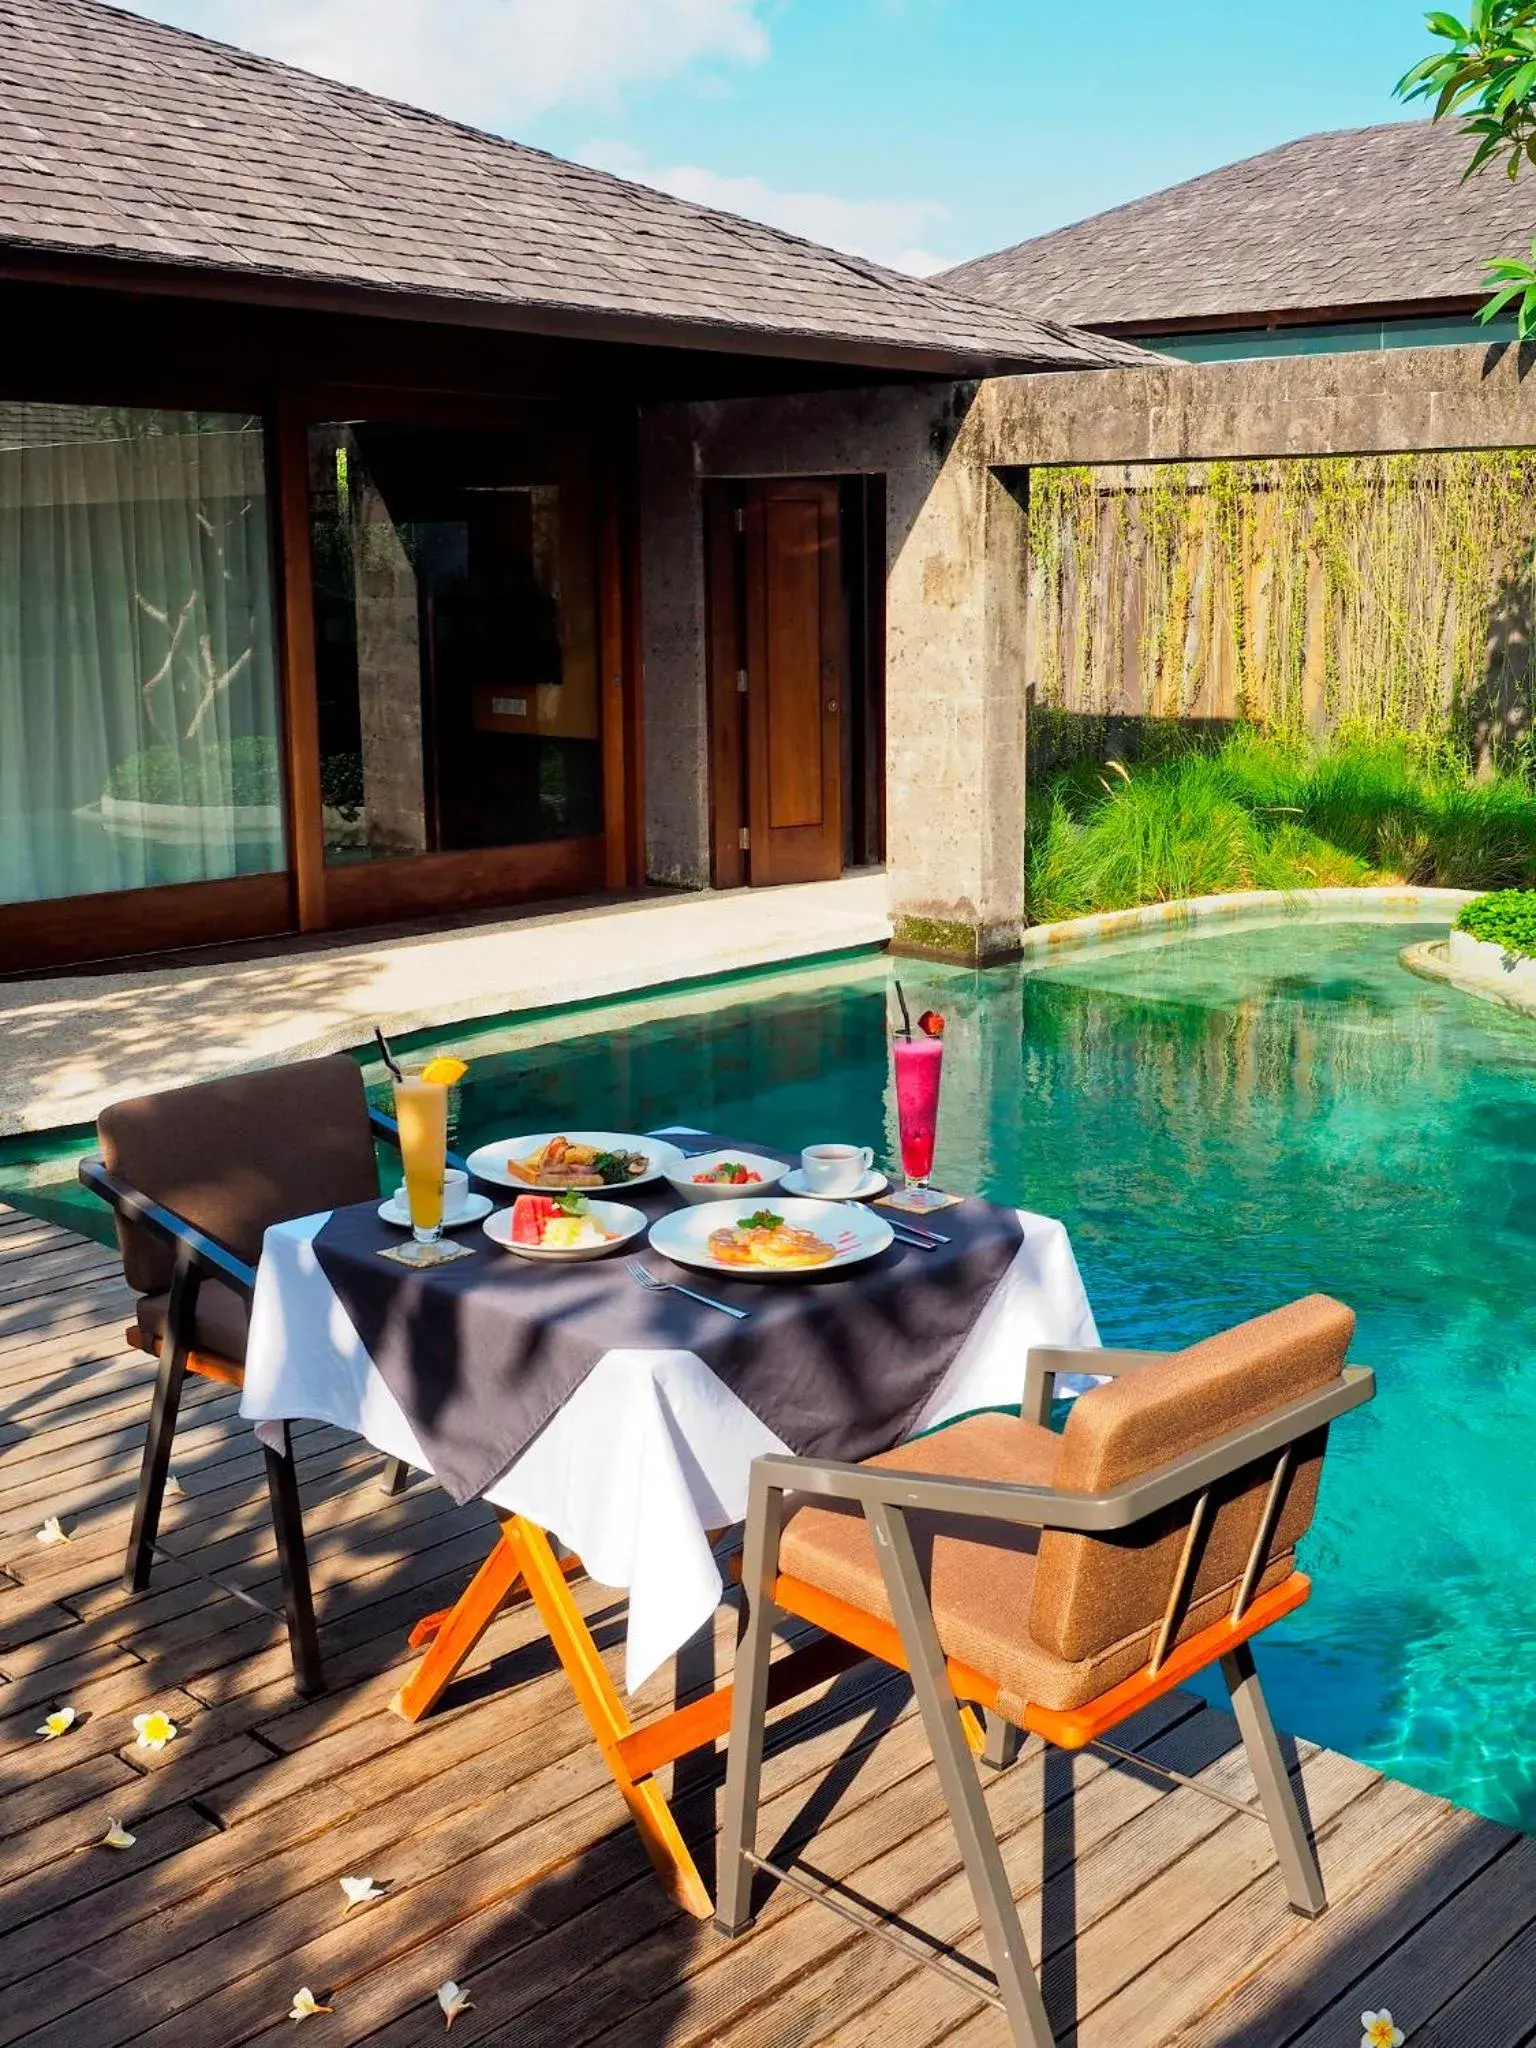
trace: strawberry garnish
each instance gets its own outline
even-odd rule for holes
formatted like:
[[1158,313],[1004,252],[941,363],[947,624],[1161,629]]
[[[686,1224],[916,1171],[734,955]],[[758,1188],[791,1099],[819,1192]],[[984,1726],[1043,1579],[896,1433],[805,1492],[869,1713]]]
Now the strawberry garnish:
[[918,1028],[927,1036],[934,1038],[942,1038],[945,1030],[945,1019],[942,1014],[930,1008],[919,1017]]

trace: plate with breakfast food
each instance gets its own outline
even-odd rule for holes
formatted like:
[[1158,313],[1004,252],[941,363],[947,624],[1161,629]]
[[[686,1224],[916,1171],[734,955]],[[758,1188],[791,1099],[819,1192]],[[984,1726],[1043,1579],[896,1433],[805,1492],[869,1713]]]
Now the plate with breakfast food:
[[615,1192],[684,1170],[683,1153],[667,1141],[628,1133],[575,1130],[519,1137],[483,1145],[469,1155],[466,1164],[471,1175],[478,1180],[515,1189],[555,1192],[575,1190],[591,1195]]
[[820,1272],[836,1272],[865,1263],[883,1253],[894,1240],[886,1220],[858,1205],[770,1195],[764,1198],[743,1198],[671,1212],[650,1227],[651,1247],[677,1263],[715,1274],[746,1280],[794,1279]]
[[785,1162],[739,1149],[727,1148],[684,1159],[680,1170],[665,1176],[676,1194],[689,1204],[715,1203],[736,1198],[753,1198],[776,1187],[786,1172]]
[[579,1191],[520,1195],[511,1207],[496,1211],[481,1225],[486,1235],[498,1246],[518,1256],[535,1261],[574,1262],[604,1257],[644,1233],[648,1220],[642,1211],[622,1204],[590,1199]]

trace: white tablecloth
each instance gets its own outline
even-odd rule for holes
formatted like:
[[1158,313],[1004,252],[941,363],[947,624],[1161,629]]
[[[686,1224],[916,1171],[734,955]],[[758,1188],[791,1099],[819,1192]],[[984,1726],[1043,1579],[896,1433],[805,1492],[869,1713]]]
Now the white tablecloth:
[[[629,1592],[626,1682],[633,1691],[710,1619],[724,1588],[706,1535],[743,1519],[753,1458],[788,1448],[693,1353],[663,1350],[610,1351],[484,1497],[495,1506],[525,1515],[581,1556],[592,1579]],[[258,1425],[306,1417],[360,1435],[388,1456],[430,1469],[402,1410],[379,1374],[321,1269],[312,1245],[329,1212],[275,1226],[266,1233],[252,1309],[241,1414]],[[1096,1345],[1097,1333],[1067,1232],[1060,1222],[1020,1211],[1024,1242],[920,1420],[921,1429],[979,1408],[1019,1402],[1027,1351],[1033,1344]]]

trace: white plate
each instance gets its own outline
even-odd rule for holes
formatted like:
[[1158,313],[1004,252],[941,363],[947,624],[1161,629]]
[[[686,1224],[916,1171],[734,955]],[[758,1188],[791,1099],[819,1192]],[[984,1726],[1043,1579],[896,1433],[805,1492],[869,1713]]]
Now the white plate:
[[[481,1221],[491,1213],[493,1204],[489,1197],[471,1193],[460,1209],[444,1217],[444,1229],[452,1230]],[[411,1228],[411,1219],[407,1208],[399,1206],[393,1196],[379,1205],[378,1213],[381,1220],[393,1226]]]
[[643,1233],[648,1220],[644,1213],[627,1205],[592,1199],[589,1206],[593,1219],[611,1235],[608,1243],[574,1248],[532,1246],[513,1242],[511,1236],[513,1208],[494,1211],[482,1225],[483,1232],[499,1247],[531,1262],[570,1263],[594,1260],[616,1252]]
[[885,1192],[889,1186],[888,1177],[877,1169],[869,1169],[851,1193],[836,1195],[820,1195],[807,1186],[802,1169],[794,1166],[783,1173],[781,1187],[788,1194],[825,1203],[830,1201],[859,1202],[873,1198]]
[[645,1154],[650,1170],[635,1179],[580,1191],[592,1195],[620,1192],[658,1178],[668,1177],[682,1170],[684,1156],[676,1146],[662,1139],[627,1133],[570,1129],[518,1137],[479,1146],[465,1162],[473,1178],[521,1192],[559,1192],[551,1189],[535,1189],[506,1170],[505,1162],[509,1155],[521,1161],[537,1155],[553,1136],[563,1136],[573,1143],[601,1150]]
[[[674,1191],[688,1204],[716,1204],[723,1200],[748,1198],[767,1193],[779,1185],[786,1173],[785,1162],[738,1148],[725,1148],[684,1159],[681,1170],[666,1176]],[[759,1180],[745,1185],[702,1183],[695,1182],[695,1175],[727,1162],[741,1165],[759,1174]]]
[[[775,1195],[685,1208],[662,1217],[650,1228],[650,1246],[678,1264],[736,1280],[802,1280],[819,1275],[839,1272],[869,1261],[888,1249],[894,1234],[886,1220],[852,1203],[833,1203]],[[708,1249],[708,1238],[714,1231],[728,1227],[766,1207],[793,1226],[808,1229],[835,1243],[846,1233],[853,1241],[832,1260],[815,1268],[777,1269],[722,1264]]]

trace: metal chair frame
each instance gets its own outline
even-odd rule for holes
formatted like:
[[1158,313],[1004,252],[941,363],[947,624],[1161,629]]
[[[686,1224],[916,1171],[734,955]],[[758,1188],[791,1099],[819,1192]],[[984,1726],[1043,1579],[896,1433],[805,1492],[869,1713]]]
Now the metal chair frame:
[[[138,1594],[148,1589],[159,1544],[157,1540],[173,1440],[188,1371],[238,1386],[244,1373],[240,1362],[197,1351],[194,1340],[199,1291],[205,1280],[221,1282],[250,1305],[254,1293],[256,1269],[173,1210],[107,1170],[100,1156],[81,1159],[77,1174],[82,1185],[106,1202],[120,1218],[151,1233],[174,1251],[175,1263],[123,1575],[124,1588]],[[282,1449],[263,1444],[266,1477],[280,1569],[284,1613],[297,1687],[305,1698],[325,1690],[295,1467],[287,1424],[282,1425]],[[409,1468],[404,1460],[389,1460],[381,1480],[382,1491],[393,1497],[409,1482]],[[393,1118],[370,1108],[372,1134],[398,1148],[398,1126]],[[214,1583],[259,1607],[249,1594]],[[450,1154],[449,1164],[464,1164]]]
[[[981,1541],[989,1524],[1110,1535],[1131,1530],[1169,1507],[1193,1498],[1197,1505],[1139,1696],[1106,1724],[1112,1726],[1192,1673],[1170,1656],[1193,1583],[1199,1528],[1215,1485],[1273,1456],[1276,1470],[1231,1613],[1194,1640],[1217,1639],[1193,1668],[1219,1662],[1257,1789],[1257,1805],[1217,1798],[1268,1823],[1293,1910],[1313,1918],[1327,1905],[1321,1875],[1261,1688],[1248,1638],[1266,1624],[1264,1603],[1250,1604],[1266,1566],[1296,1443],[1372,1397],[1375,1377],[1367,1368],[1347,1367],[1336,1381],[1125,1485],[1096,1495],[779,1455],[756,1459],[752,1470],[742,1580],[747,1612],[737,1658],[715,1924],[729,1937],[743,1933],[755,1917],[752,1882],[759,1871],[805,1891],[1002,2010],[1019,2048],[1054,2048],[1054,2038],[961,1718],[979,1692],[988,1711],[984,1763],[1006,1764],[1014,1731],[980,1684],[942,1651],[907,1518],[913,1511],[950,1520]],[[788,1494],[856,1503],[868,1521],[900,1644],[879,1652],[909,1670],[981,1926],[992,1971],[955,1967],[883,1916],[860,1912],[802,1873],[758,1855],[756,1835],[773,1629],[790,1608],[775,1597],[794,1592],[777,1567]],[[1045,1421],[1058,1372],[1086,1370],[1113,1377],[1155,1364],[1165,1353],[1053,1349],[1028,1354],[1024,1418]],[[1094,1743],[1119,1760],[1146,1761],[1098,1740],[1098,1732],[1054,1737],[1068,1747]],[[1161,1774],[1205,1794],[1209,1789],[1171,1771]]]

